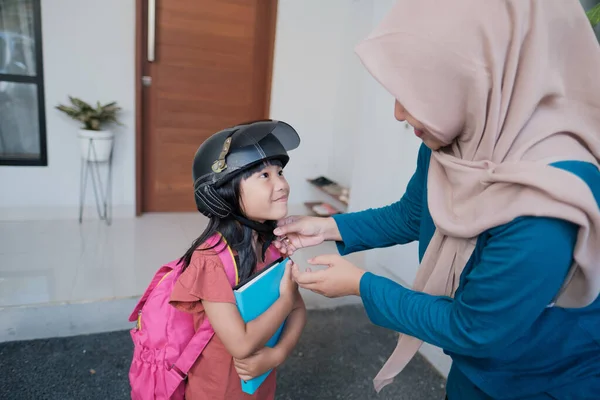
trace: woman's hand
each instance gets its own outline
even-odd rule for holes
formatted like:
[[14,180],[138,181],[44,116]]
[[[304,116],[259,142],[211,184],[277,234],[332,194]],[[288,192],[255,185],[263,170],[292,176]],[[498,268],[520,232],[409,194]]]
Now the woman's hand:
[[274,245],[284,254],[291,255],[297,250],[306,247],[316,246],[322,243],[326,240],[341,240],[340,234],[335,221],[333,218],[328,218],[301,216],[291,216],[279,221],[278,222],[278,228],[274,230],[274,234],[279,237],[279,240],[274,241]]
[[300,272],[296,264],[293,266],[292,273],[294,279],[301,287],[330,298],[352,295],[360,296],[360,281],[365,272],[338,255],[322,255],[309,260],[309,263],[313,265],[325,265],[329,267],[323,270],[315,271],[308,269],[304,272]]
[[268,347],[264,347],[249,357],[244,359],[234,359],[234,365],[238,374],[242,380],[247,381],[262,375],[268,371],[278,366],[281,362],[278,351],[276,349]]

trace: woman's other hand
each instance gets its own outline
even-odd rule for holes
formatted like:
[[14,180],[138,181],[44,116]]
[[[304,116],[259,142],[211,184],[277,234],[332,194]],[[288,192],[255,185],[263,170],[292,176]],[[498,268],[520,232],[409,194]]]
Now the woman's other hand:
[[365,271],[357,267],[339,255],[322,255],[309,260],[309,263],[313,265],[324,265],[328,267],[324,270],[312,271],[308,269],[304,272],[300,271],[297,265],[294,264],[292,271],[293,278],[301,287],[330,298],[352,295],[360,296],[360,281]]

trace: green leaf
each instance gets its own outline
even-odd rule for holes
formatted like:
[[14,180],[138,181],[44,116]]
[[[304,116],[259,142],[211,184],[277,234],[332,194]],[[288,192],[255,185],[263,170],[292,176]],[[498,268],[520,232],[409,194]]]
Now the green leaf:
[[108,108],[116,105],[116,102],[110,102],[103,106],[103,108]]
[[86,129],[91,130],[101,130],[103,124],[114,123],[121,125],[117,119],[116,114],[122,109],[114,102],[110,102],[103,106],[98,100],[94,106],[93,106],[78,98],[70,96],[68,97],[74,107],[70,107],[59,104],[55,108],[64,113],[75,120],[82,122]]
[[589,20],[593,27],[594,27],[599,24],[600,24],[600,4],[597,4],[596,6],[586,12],[586,14]]

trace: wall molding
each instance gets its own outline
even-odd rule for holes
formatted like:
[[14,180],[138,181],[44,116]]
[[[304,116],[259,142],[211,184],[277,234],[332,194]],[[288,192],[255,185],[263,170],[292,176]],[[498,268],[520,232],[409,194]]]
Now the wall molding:
[[[79,206],[66,206],[46,207],[42,206],[40,207],[0,207],[0,221],[28,221],[51,220],[77,220],[79,217]],[[131,218],[135,217],[135,204],[129,205],[113,205],[112,210],[112,218]],[[84,207],[83,220],[99,219],[95,205],[88,205]]]

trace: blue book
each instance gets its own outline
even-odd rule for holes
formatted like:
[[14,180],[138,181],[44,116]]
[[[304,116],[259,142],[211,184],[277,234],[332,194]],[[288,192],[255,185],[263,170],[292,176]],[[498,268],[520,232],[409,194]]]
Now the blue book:
[[[280,293],[280,283],[285,271],[285,266],[288,260],[281,258],[251,277],[247,280],[234,288],[234,294],[240,314],[245,323],[252,321],[267,310],[279,297]],[[241,381],[242,390],[251,396],[265,380],[272,371],[270,370],[264,374],[249,381]],[[265,345],[273,348],[276,345],[283,329],[284,324],[282,324],[271,338]]]

